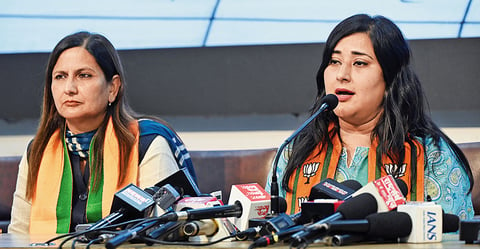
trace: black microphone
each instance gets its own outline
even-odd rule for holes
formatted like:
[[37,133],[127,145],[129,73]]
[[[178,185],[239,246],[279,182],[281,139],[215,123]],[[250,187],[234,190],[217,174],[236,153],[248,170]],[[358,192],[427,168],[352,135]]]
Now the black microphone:
[[174,204],[180,199],[182,198],[181,189],[175,187],[170,184],[165,184],[164,186],[160,187],[155,187],[159,189],[153,195],[153,200],[154,198],[156,204],[165,211],[173,208]]
[[331,179],[325,179],[313,187],[312,188],[309,197],[309,201],[302,202],[300,215],[298,224],[303,224],[317,221],[326,217],[334,213],[337,207],[343,203],[347,199],[352,197],[352,194],[363,186],[356,180],[347,180],[340,183]]
[[159,187],[153,187],[143,190],[132,184],[127,185],[127,186],[115,193],[111,208],[111,212],[109,215],[90,226],[85,230],[92,230],[92,232],[86,232],[85,237],[92,239],[99,235],[95,231],[113,224],[119,223],[128,219],[135,219],[148,216],[151,212],[155,203],[152,196]]
[[367,216],[363,219],[353,220],[339,220],[323,224],[328,235],[329,234],[358,233],[364,234],[366,236],[385,239],[389,240],[407,236],[412,232],[412,221],[410,215],[404,212],[396,212],[388,212],[374,213]]
[[313,186],[310,192],[309,200],[322,199],[331,199],[344,200],[350,197],[354,192],[362,187],[362,186],[358,181],[354,180],[347,180],[341,183],[340,183],[332,179],[328,178],[321,181],[317,184]]
[[395,181],[401,192],[403,196],[407,196],[408,192],[409,192],[407,184],[401,179],[397,178],[396,177]]
[[177,212],[170,212],[163,215],[157,218],[165,222],[172,221],[184,220],[189,221],[193,220],[210,219],[219,218],[234,217],[238,218],[241,217],[243,210],[241,203],[238,201],[232,205],[228,205],[209,207],[205,208],[191,209],[186,210]]
[[280,212],[277,216],[269,217],[267,215],[266,219],[249,219],[249,228],[240,232],[236,239],[241,240],[250,239],[261,236],[276,234],[288,229],[294,226],[309,223],[313,221],[317,221],[334,213],[336,209],[343,201],[338,201],[339,198],[344,199],[348,198],[354,192],[363,186],[356,180],[347,180],[341,183],[331,179],[326,179],[313,187],[309,198],[315,200],[311,201],[303,202],[301,207],[301,211],[297,213],[289,215],[285,214],[285,209],[281,209],[282,205],[286,207],[286,202],[283,198],[279,198],[280,202]]
[[308,242],[316,238],[320,234],[325,233],[325,228],[324,224],[339,220],[346,219],[363,219],[368,215],[377,212],[377,200],[372,194],[368,193],[363,193],[358,195],[347,200],[338,207],[335,213],[319,221],[307,226],[303,230],[292,235],[291,239],[293,245],[298,245],[302,243]]
[[153,219],[148,220],[139,225],[127,230],[125,230],[119,233],[113,238],[106,243],[106,249],[113,249],[117,247],[123,243],[130,240],[134,238],[139,234],[144,232],[149,229],[154,227],[160,224],[175,221],[190,221],[195,220],[208,219],[232,217],[240,217],[242,214],[242,206],[239,201],[232,205],[228,205],[186,210],[185,211],[173,212],[166,213],[160,216]]
[[456,215],[447,213],[446,214],[442,208],[442,229],[443,233],[448,233],[457,232],[459,229],[460,222],[460,218]]
[[[360,242],[395,241],[399,241],[396,239],[408,236],[416,230],[413,218],[411,215],[405,212],[397,212],[393,211],[391,212],[376,213],[368,216],[366,218],[370,224],[367,227],[365,220],[348,221],[346,220],[331,223],[331,233],[342,232],[341,234],[336,234],[332,236],[331,241],[332,245],[339,246]],[[442,209],[442,221],[443,233],[458,232],[459,222],[459,217],[455,215],[444,213]],[[342,230],[342,226],[348,225],[352,225]],[[406,242],[403,238],[401,242]],[[351,233],[344,234],[344,232],[349,232]]]
[[[111,209],[111,213],[106,217],[90,226],[85,230],[92,230],[90,233],[86,233],[85,237],[91,239],[98,234],[93,232],[110,225],[130,219],[135,219],[148,216],[151,212],[155,203],[166,212],[169,209],[184,195],[197,196],[201,195],[198,187],[186,168],[182,168],[173,174],[155,184],[155,186],[148,188],[143,191],[136,186],[131,184],[116,193],[114,197]],[[145,202],[149,201],[147,206]]]
[[302,225],[293,226],[281,231],[263,236],[257,239],[251,244],[250,248],[266,246],[276,243],[283,240],[292,239],[298,237],[302,240],[304,236],[308,235],[309,236],[315,232],[316,234],[317,229],[311,226],[317,225],[345,218],[348,219],[362,219],[372,213],[376,212],[377,206],[375,198],[371,194],[365,193],[349,199],[342,204],[337,208],[337,212],[330,216],[318,222],[306,227]]
[[345,201],[337,199],[340,193],[342,199],[348,199],[351,193],[363,187],[357,180],[347,180],[341,183],[331,179],[326,179],[317,184],[312,191],[309,197],[315,200],[301,203],[301,211],[291,215],[281,213],[274,217],[263,220],[256,220],[254,228],[251,224],[250,228],[241,232],[243,240],[249,238],[251,239],[260,236],[264,237],[257,238],[258,242],[252,246],[264,246],[273,243],[280,238],[283,239],[299,231],[297,228],[296,232],[289,228],[308,223],[315,222],[336,212],[336,208]]
[[289,137],[283,142],[277,151],[274,161],[272,173],[271,186],[270,192],[271,198],[271,214],[275,215],[279,213],[279,188],[277,178],[277,167],[278,161],[282,152],[287,145],[314,119],[321,113],[327,110],[333,110],[338,104],[338,99],[336,95],[332,94],[328,94],[321,99],[321,105],[319,109],[313,114]]
[[326,225],[328,228],[330,234],[333,234],[330,240],[332,245],[337,246],[341,246],[361,242],[373,242],[398,241],[398,238],[402,238],[407,236],[412,232],[413,224],[411,217],[406,213],[393,211],[391,212],[387,212],[375,213],[368,216],[363,220],[348,220],[336,221]]
[[[159,240],[170,241],[176,241],[182,239],[183,235],[179,232],[179,229],[181,229],[185,222],[182,222],[172,221],[162,224],[158,225],[157,227],[153,229],[148,231],[147,237],[150,238]],[[151,242],[147,242],[147,244],[149,243]]]

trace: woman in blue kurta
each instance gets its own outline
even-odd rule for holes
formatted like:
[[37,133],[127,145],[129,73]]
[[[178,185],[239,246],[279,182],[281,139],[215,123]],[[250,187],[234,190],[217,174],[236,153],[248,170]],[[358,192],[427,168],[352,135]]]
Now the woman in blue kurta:
[[[281,151],[277,171],[277,177],[280,181],[280,195],[287,200],[288,212],[293,213],[300,211],[301,203],[307,199],[311,188],[321,180],[328,178],[332,178],[340,182],[348,179],[354,179],[364,185],[387,174],[403,180],[408,186],[407,200],[416,201],[433,201],[441,205],[445,212],[459,215],[462,219],[472,218],[474,213],[471,198],[473,179],[469,164],[462,152],[434,123],[429,116],[423,90],[419,80],[410,64],[411,51],[400,30],[394,23],[385,17],[360,14],[349,17],[337,25],[329,36],[325,45],[322,61],[317,76],[317,97],[312,110],[312,114],[318,110],[321,104],[320,99],[328,94],[335,94],[339,100],[338,106],[331,112],[324,112],[312,121],[285,150]],[[268,177],[266,189],[270,190],[272,171]]]

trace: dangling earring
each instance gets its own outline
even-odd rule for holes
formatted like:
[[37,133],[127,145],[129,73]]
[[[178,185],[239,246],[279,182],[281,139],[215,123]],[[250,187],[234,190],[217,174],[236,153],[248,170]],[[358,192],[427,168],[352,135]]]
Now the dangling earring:
[[111,106],[111,102],[108,102],[108,106]]

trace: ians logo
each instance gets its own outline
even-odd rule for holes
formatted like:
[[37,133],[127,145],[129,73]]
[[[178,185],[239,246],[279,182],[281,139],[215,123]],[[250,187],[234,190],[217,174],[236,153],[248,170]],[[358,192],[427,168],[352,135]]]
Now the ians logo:
[[433,212],[427,212],[427,239],[430,240],[436,241],[437,239],[437,228],[437,213]]
[[407,164],[402,164],[400,167],[396,164],[384,164],[384,166],[385,170],[388,175],[392,175],[395,178],[399,178],[405,176],[406,168]]
[[307,181],[303,184],[309,184],[310,177],[311,177],[315,176],[320,164],[321,163],[317,162],[315,163],[310,163],[303,165],[303,177],[307,178]]

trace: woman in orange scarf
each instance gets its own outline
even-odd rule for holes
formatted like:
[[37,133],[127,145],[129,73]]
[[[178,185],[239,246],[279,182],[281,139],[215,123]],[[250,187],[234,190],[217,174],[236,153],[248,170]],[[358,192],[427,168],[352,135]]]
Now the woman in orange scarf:
[[67,233],[74,230],[76,224],[95,222],[109,214],[114,194],[123,187],[131,183],[143,188],[150,187],[178,170],[181,164],[172,152],[170,142],[162,136],[155,136],[147,148],[143,157],[139,159],[139,141],[145,132],[152,134],[149,130],[154,121],[144,122],[137,119],[135,114],[126,103],[124,94],[126,83],[123,70],[118,53],[110,42],[102,35],[80,32],[64,37],[56,46],[50,56],[46,72],[42,113],[39,127],[35,137],[21,160],[12,209],[12,220],[7,232],[44,234]]
[[[361,14],[349,17],[336,26],[329,36],[325,45],[322,61],[317,76],[317,98],[312,110],[313,115],[321,106],[320,99],[328,94],[335,94],[339,101],[338,106],[331,112],[324,112],[312,121],[281,153],[278,164],[277,174],[280,184],[280,196],[286,198],[288,213],[299,213],[302,202],[308,199],[311,188],[325,178],[331,178],[340,181],[351,179],[359,181],[362,185],[388,174],[403,180],[408,187],[407,199],[421,201],[431,200],[441,204],[445,212],[458,215],[462,218],[472,218],[474,213],[471,198],[473,183],[472,174],[467,160],[461,151],[432,121],[428,115],[422,87],[410,64],[410,49],[401,32],[393,22],[382,16],[371,17]],[[266,190],[270,189],[272,171],[267,180]]]

